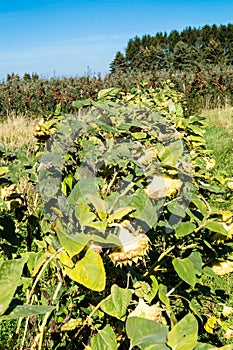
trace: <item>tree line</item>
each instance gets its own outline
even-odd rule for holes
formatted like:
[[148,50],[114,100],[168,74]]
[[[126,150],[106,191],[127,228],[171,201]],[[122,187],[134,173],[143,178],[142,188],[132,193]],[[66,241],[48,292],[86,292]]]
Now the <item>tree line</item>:
[[184,71],[202,70],[204,66],[215,65],[219,65],[226,66],[233,65],[233,24],[222,25],[218,26],[214,24],[212,25],[206,25],[200,28],[195,28],[187,27],[182,31],[172,30],[169,34],[158,32],[155,36],[149,35],[144,35],[140,38],[137,36],[133,38],[129,39],[124,53],[117,51],[114,59],[110,64],[110,72],[114,73],[118,71],[126,72],[130,70],[138,70],[142,72],[162,70],[186,70]]

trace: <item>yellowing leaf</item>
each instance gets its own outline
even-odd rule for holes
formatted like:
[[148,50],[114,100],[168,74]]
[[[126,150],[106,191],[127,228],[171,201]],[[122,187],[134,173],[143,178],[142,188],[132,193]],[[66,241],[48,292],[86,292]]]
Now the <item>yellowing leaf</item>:
[[70,268],[74,267],[74,263],[73,262],[69,256],[66,251],[61,251],[58,255],[59,260],[63,263],[62,264],[66,265],[67,266]]
[[76,319],[71,319],[61,327],[61,331],[68,331],[73,330],[82,325],[82,319],[80,318]]
[[225,261],[213,263],[211,267],[215,274],[220,276],[228,274],[232,272],[233,272],[233,261],[227,260]]
[[105,289],[106,277],[105,271],[103,263],[101,256],[90,248],[89,248],[84,256],[81,260],[77,262],[74,268],[70,268],[65,266],[65,270],[68,276],[73,280],[79,283],[92,290],[101,291]]
[[9,173],[9,168],[6,166],[0,166],[0,176],[2,176],[8,173]]
[[112,88],[103,89],[98,92],[98,99],[109,98],[114,97],[119,93],[120,89],[116,87],[110,87]]
[[222,213],[222,219],[224,222],[228,222],[228,221],[232,220],[233,214],[231,211],[225,211],[223,212]]
[[125,216],[131,212],[135,209],[133,206],[129,206],[125,207],[122,207],[115,210],[115,212],[110,215],[109,214],[109,218],[112,220],[110,221],[120,220]]
[[205,158],[206,162],[206,170],[210,170],[215,167],[216,163],[217,162],[213,159]]
[[213,334],[214,332],[215,327],[220,323],[220,320],[215,317],[210,317],[207,321],[205,325],[204,326],[205,330],[209,333]]
[[83,226],[87,226],[93,222],[96,218],[96,215],[93,213],[92,213],[91,209],[87,203],[82,203],[84,204],[80,204],[76,205],[75,210],[75,214],[79,221],[82,227]]
[[167,196],[170,197],[180,190],[182,183],[180,179],[174,179],[169,177],[163,176],[153,176],[153,180],[145,190],[146,194],[151,198],[161,199]]
[[137,159],[138,163],[143,164],[148,164],[152,162],[153,160],[157,158],[158,154],[158,149],[154,148],[149,148],[151,149],[147,149],[141,157]]
[[101,220],[105,220],[107,216],[108,204],[102,199],[96,195],[93,195],[89,194],[86,196],[86,200],[92,204],[95,208],[100,219]]

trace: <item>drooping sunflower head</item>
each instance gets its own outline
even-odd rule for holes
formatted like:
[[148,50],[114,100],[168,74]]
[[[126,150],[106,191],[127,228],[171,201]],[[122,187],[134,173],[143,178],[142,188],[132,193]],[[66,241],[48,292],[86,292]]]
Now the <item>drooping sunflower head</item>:
[[110,258],[115,265],[123,266],[121,265],[129,265],[131,266],[133,262],[136,263],[140,260],[144,260],[147,253],[149,249],[149,239],[147,235],[143,233],[135,233],[137,232],[132,233],[126,228],[120,225],[120,231],[119,238],[122,245],[113,249],[113,250],[109,255]]

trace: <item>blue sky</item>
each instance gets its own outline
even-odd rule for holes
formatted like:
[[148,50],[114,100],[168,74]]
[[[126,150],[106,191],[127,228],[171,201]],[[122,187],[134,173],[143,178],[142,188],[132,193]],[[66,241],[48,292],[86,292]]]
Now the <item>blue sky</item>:
[[189,26],[198,28],[206,24],[224,24],[233,23],[233,0],[180,0],[176,1],[166,0],[157,1],[147,0],[102,0],[98,1],[90,0],[63,1],[55,0],[5,1],[1,0],[0,5],[0,80],[4,79],[8,73],[17,73],[22,76],[25,72],[31,73],[36,71],[41,77],[62,76],[79,76],[89,72],[94,75],[100,72],[102,76],[109,72],[109,65],[118,50],[123,52],[129,39],[137,35],[140,37],[144,34],[154,35],[158,32],[169,32],[174,29],[181,31]]

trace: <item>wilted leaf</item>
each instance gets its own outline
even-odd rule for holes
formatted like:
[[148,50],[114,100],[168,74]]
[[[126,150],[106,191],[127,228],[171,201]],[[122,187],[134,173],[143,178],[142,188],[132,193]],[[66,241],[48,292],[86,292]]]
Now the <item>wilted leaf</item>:
[[155,277],[156,276],[150,276],[151,281],[151,287],[150,284],[144,281],[138,281],[134,283],[135,295],[136,295],[140,298],[144,299],[145,301],[150,302],[153,300],[157,293],[159,288],[158,282]]
[[0,176],[2,176],[8,173],[9,173],[9,167],[5,166],[0,166]]
[[156,305],[151,305],[151,306],[145,303],[146,302],[142,299],[139,299],[139,302],[135,309],[130,313],[128,317],[131,317],[136,316],[142,318],[148,319],[149,320],[153,320],[159,322],[163,321],[162,320],[162,312],[164,310],[160,307]]
[[75,206],[75,214],[77,218],[78,219],[81,226],[88,226],[97,218],[96,216],[91,210],[90,206],[86,203],[82,203]]
[[159,199],[163,198],[167,196],[170,197],[180,190],[182,183],[180,179],[175,179],[165,176],[153,176],[153,180],[152,181],[145,190],[145,192],[150,198]]
[[209,318],[208,319],[204,326],[205,330],[209,333],[213,334],[216,326],[217,326],[222,322],[214,316]]
[[63,264],[69,267],[70,268],[74,267],[74,263],[73,262],[69,256],[66,251],[62,250],[64,251],[61,251],[58,255],[58,257],[62,264]]

